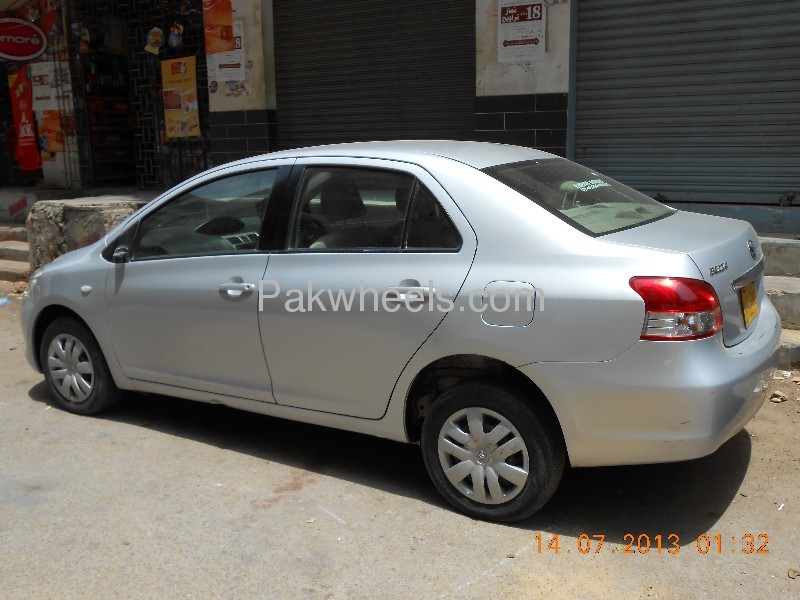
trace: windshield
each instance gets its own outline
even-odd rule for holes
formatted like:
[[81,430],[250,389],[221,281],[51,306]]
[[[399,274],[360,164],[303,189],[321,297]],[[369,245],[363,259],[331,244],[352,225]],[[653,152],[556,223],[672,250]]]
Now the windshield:
[[673,210],[641,193],[599,173],[565,159],[553,158],[500,165],[484,169],[486,173],[555,214],[582,231],[594,235],[601,235],[643,224],[673,214]]

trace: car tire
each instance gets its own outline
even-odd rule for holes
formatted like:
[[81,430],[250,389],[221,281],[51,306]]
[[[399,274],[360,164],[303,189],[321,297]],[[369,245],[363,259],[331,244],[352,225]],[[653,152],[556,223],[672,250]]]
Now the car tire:
[[85,325],[71,318],[62,317],[55,320],[45,329],[40,348],[40,359],[45,378],[55,398],[57,405],[70,412],[83,415],[93,415],[109,408],[119,400],[120,392],[113,380],[103,355],[95,338]]
[[423,423],[421,441],[423,458],[428,472],[436,488],[450,504],[470,517],[502,522],[512,522],[527,518],[541,508],[555,493],[565,469],[566,451],[558,423],[550,411],[537,404],[538,399],[519,388],[482,380],[472,380],[454,386],[440,395]]

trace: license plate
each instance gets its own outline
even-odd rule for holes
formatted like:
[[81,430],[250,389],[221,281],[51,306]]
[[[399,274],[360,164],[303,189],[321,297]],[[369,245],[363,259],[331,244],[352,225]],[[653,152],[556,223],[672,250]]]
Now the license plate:
[[745,326],[747,329],[758,314],[758,306],[756,294],[755,282],[751,282],[741,288],[740,295]]

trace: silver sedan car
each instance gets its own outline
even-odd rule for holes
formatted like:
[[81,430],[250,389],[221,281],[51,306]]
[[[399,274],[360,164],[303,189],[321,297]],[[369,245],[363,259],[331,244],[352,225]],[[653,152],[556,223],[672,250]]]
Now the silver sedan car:
[[674,210],[586,167],[534,149],[472,142],[400,141],[335,145],[280,152],[223,165],[192,178],[154,200],[97,243],[61,257],[33,274],[22,314],[30,363],[45,376],[57,404],[77,414],[94,414],[110,407],[124,391],[163,394],[419,444],[432,482],[450,504],[472,517],[501,521],[523,520],[552,497],[567,465],[582,467],[688,460],[712,453],[746,424],[761,406],[767,373],[774,364],[781,323],[763,289],[763,254],[749,223]]

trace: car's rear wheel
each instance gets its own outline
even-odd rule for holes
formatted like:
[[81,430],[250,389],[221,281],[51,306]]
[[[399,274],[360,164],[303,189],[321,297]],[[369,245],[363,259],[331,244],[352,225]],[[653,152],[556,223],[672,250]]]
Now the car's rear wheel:
[[47,381],[59,406],[71,412],[86,415],[96,414],[110,407],[119,399],[120,393],[111,376],[106,362],[94,337],[87,327],[74,319],[63,317],[55,320],[45,329],[40,348],[40,360]]
[[467,381],[446,391],[437,399],[422,426],[422,451],[427,470],[434,484],[445,499],[458,509],[472,517],[507,522],[524,519],[540,509],[555,493],[564,471],[566,454],[563,440],[554,418],[520,390],[487,381]]

